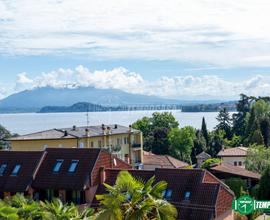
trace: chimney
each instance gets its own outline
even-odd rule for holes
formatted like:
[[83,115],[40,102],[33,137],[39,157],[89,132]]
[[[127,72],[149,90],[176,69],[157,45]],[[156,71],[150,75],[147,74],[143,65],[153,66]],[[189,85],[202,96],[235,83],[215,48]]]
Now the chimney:
[[88,127],[87,129],[86,127],[85,132],[86,137],[89,137],[90,136],[89,131]]
[[105,125],[103,123],[101,126],[102,130],[105,130]]
[[114,127],[116,130],[118,127],[118,125],[116,123]]
[[99,171],[100,179],[100,184],[103,184],[106,180],[106,178],[105,167],[100,167]]
[[131,124],[130,126],[129,124],[129,132],[131,132],[132,128]]
[[68,133],[65,129],[64,131],[64,135],[65,137],[68,136]]
[[75,131],[76,129],[76,125],[73,125],[72,130]]
[[226,150],[225,149],[223,144],[222,147],[222,151]]
[[107,129],[107,133],[110,134],[111,134],[111,129],[108,125]]
[[125,154],[125,158],[124,159],[126,163],[130,164],[130,159],[128,154]]

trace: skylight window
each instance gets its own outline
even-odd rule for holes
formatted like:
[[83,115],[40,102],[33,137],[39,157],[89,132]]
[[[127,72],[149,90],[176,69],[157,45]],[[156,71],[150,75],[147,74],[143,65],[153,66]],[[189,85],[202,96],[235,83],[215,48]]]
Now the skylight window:
[[15,165],[15,166],[11,174],[11,176],[17,176],[17,175],[19,172],[21,168],[21,166],[22,165],[19,164]]
[[167,189],[162,192],[162,196],[167,200],[170,200],[172,197],[172,189]]
[[1,164],[0,169],[0,176],[4,176],[3,175],[6,169],[7,165],[8,164]]
[[72,160],[71,164],[69,168],[68,172],[72,173],[75,172],[79,161],[77,160]]
[[191,193],[188,191],[186,192],[185,193],[184,198],[185,200],[189,200],[190,198]]
[[63,161],[64,160],[57,160],[55,165],[53,169],[53,172],[57,172],[56,173],[60,171]]

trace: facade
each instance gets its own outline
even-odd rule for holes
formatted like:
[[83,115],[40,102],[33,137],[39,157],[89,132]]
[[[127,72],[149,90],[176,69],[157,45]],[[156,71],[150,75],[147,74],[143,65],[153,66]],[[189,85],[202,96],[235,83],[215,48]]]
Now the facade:
[[[153,176],[159,181],[163,180],[168,183],[168,187],[163,197],[174,205],[178,210],[178,215],[177,219],[203,220],[222,219],[233,219],[233,215],[231,206],[234,195],[232,191],[223,183],[206,170],[198,169],[157,169],[149,171],[145,170],[133,170],[130,165],[104,150],[97,148],[76,149],[68,148],[47,148],[44,152],[36,152],[0,151],[0,170],[1,198],[20,192],[30,196],[37,200],[50,200],[54,197],[58,197],[64,202],[72,202],[79,205],[91,206],[97,209],[99,205],[94,196],[105,192],[103,182],[113,185],[120,170],[127,170],[134,176],[146,181]],[[20,168],[16,167],[20,164]],[[16,175],[12,175],[15,171]]]
[[[96,188],[99,183],[99,167],[110,168],[131,169],[130,165],[104,150],[95,148],[95,149],[48,148],[44,151],[34,151],[30,152],[20,151],[0,151],[0,179],[0,198],[14,194],[19,192],[32,197],[35,199],[46,200],[50,200],[54,197],[58,197],[65,202],[73,202],[77,204],[91,203]],[[13,174],[15,170],[17,174]]]
[[157,168],[184,168],[189,166],[189,164],[172,157],[168,155],[157,155],[150,152],[144,151],[143,156],[144,154],[144,160],[143,169],[146,170],[154,170]]
[[240,147],[229,148],[227,149],[223,149],[219,152],[217,156],[221,159],[223,163],[228,163],[234,166],[236,166],[240,167],[245,168],[245,162],[247,154],[247,152],[248,148],[240,146]]
[[98,126],[78,127],[74,126],[71,128],[57,129],[53,129],[30,134],[20,136],[9,139],[12,151],[42,151],[47,148],[105,148],[115,155],[119,158],[131,164],[135,167],[141,167],[143,162],[143,139],[142,132],[134,129],[116,124],[114,125],[103,125]]

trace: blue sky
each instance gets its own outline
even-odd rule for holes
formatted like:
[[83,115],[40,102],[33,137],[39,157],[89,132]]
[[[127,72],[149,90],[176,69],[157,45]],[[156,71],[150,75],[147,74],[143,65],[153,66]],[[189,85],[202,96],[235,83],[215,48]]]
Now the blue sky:
[[62,87],[71,85],[80,86],[94,86],[100,88],[114,88],[124,90],[128,92],[182,99],[236,99],[241,92],[251,95],[270,95],[270,21],[269,16],[270,2],[266,0],[181,0],[151,0],[147,1],[137,0],[119,0],[103,1],[81,0],[42,0],[38,1],[32,0],[0,0],[0,98],[25,89],[31,89],[42,86]]

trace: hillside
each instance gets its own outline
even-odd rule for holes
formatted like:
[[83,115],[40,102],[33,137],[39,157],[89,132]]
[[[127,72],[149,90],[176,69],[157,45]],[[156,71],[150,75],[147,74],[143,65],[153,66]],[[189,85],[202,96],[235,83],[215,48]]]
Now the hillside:
[[45,106],[70,106],[75,103],[82,102],[88,102],[94,104],[106,106],[116,106],[143,105],[157,105],[164,104],[166,105],[179,103],[180,101],[168,99],[161,98],[154,96],[150,96],[134,94],[128,93],[120,90],[112,89],[99,89],[91,87],[81,87],[73,89],[65,88],[58,88],[45,87],[43,88],[38,88],[31,90],[27,90],[14,94],[13,94],[2,100],[0,100],[0,112],[21,112],[19,111],[27,112],[27,110],[36,111],[40,109]]

